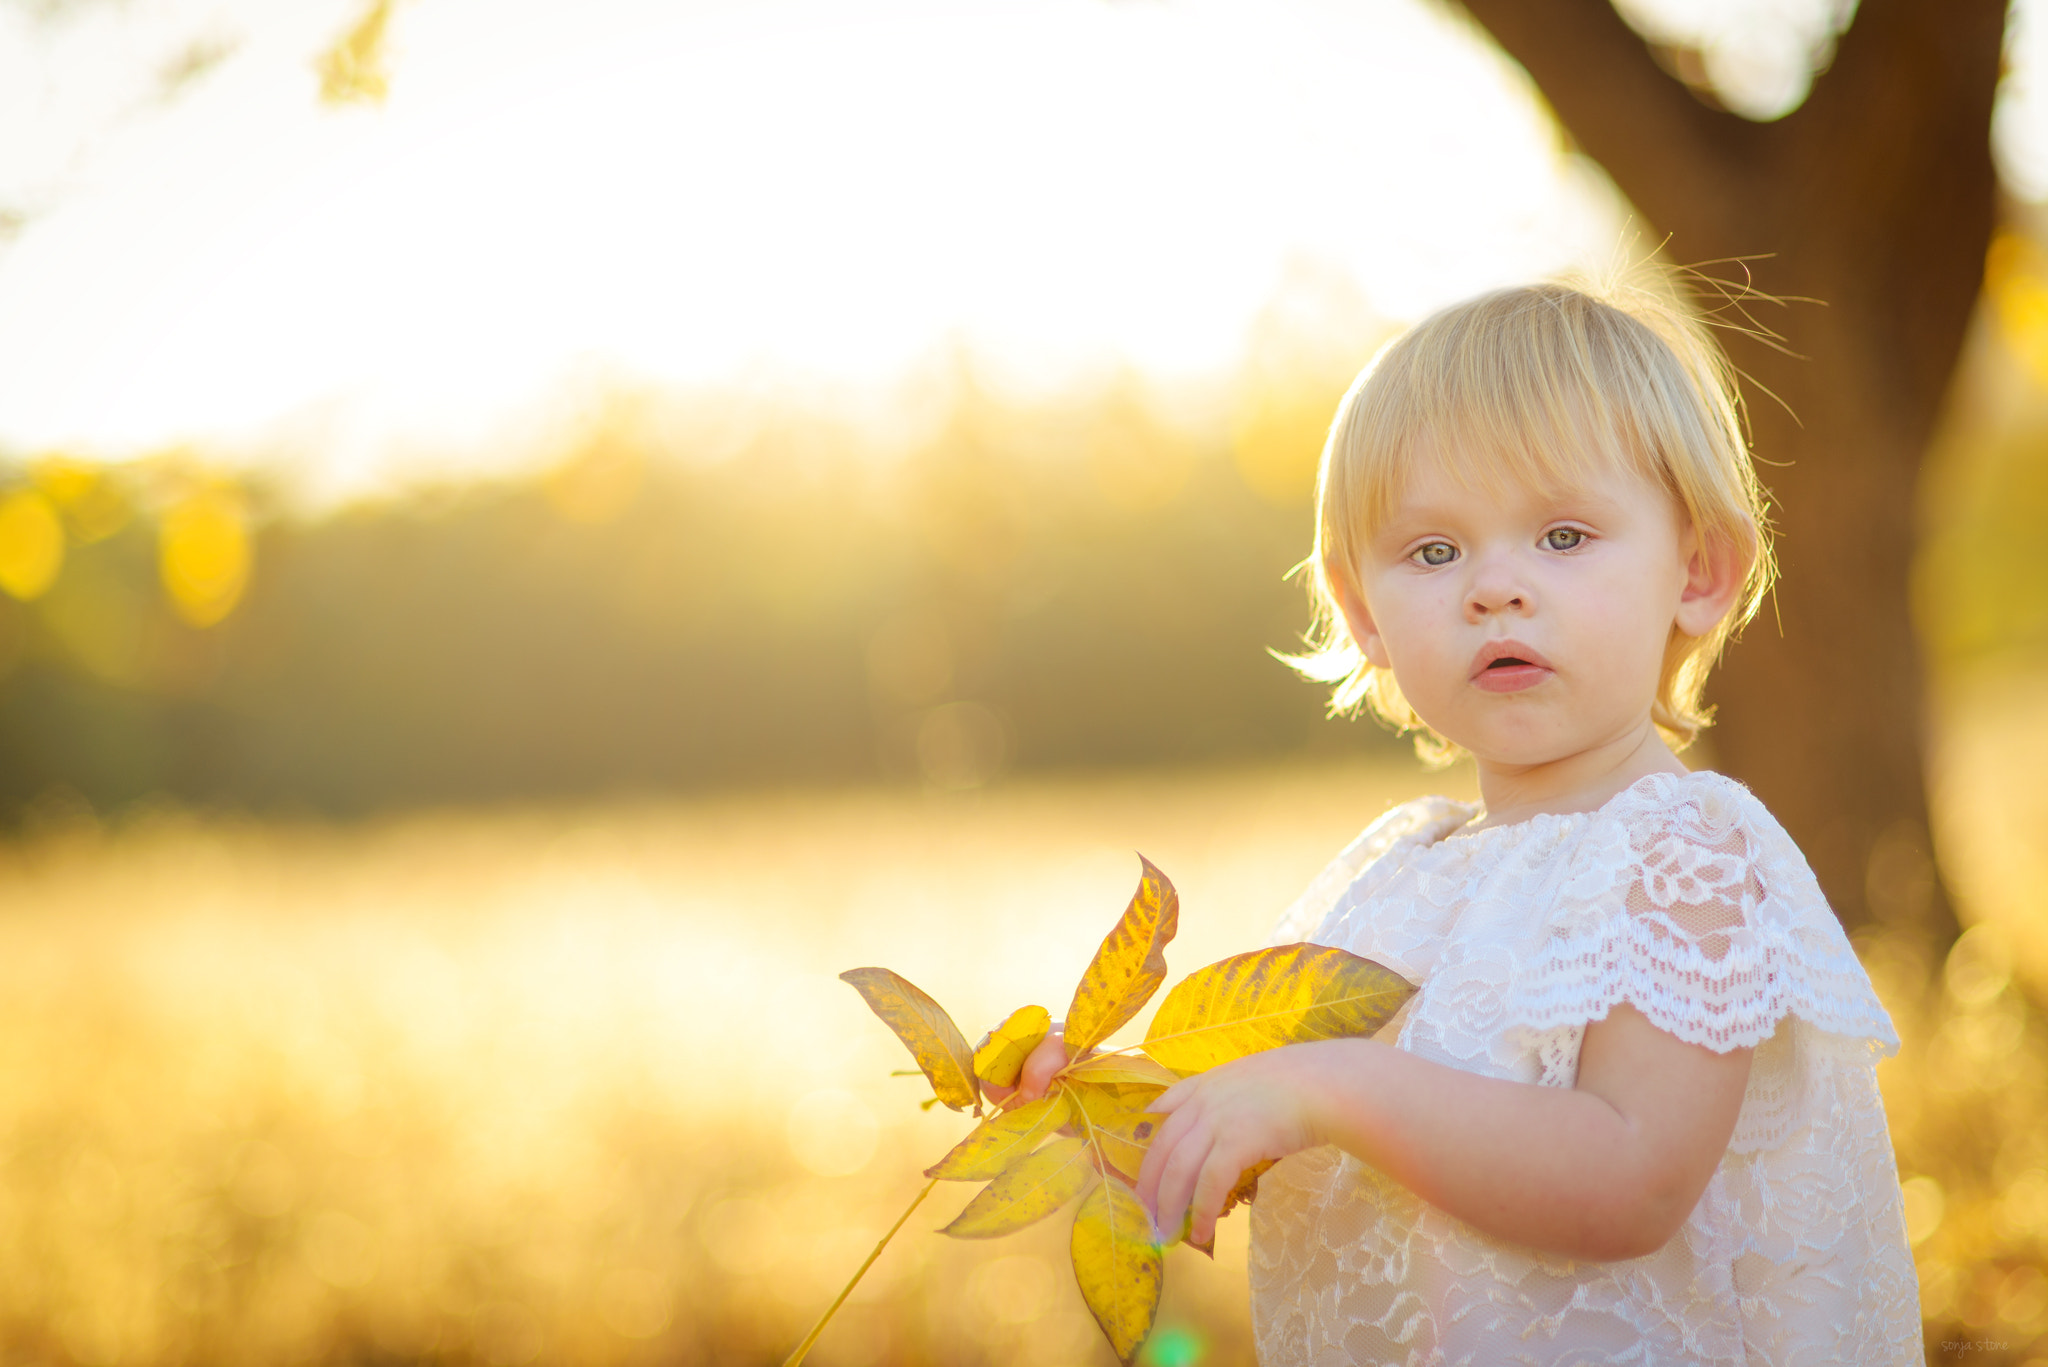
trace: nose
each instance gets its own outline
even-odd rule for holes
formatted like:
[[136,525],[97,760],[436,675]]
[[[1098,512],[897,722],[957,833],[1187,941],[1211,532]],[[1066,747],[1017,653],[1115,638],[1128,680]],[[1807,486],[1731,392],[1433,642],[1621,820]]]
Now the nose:
[[1477,623],[1502,614],[1523,615],[1529,611],[1533,601],[1527,584],[1519,573],[1512,557],[1504,554],[1475,556],[1472,575],[1466,592],[1465,611],[1468,621]]

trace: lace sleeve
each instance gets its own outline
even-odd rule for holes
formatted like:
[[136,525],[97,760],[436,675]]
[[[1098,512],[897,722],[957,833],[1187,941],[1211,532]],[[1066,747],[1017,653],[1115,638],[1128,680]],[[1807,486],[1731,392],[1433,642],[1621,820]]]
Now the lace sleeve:
[[1282,913],[1269,940],[1269,945],[1293,944],[1310,937],[1358,877],[1398,843],[1408,838],[1431,842],[1473,819],[1475,807],[1443,797],[1428,797],[1396,806],[1377,819],[1319,873],[1306,890]]
[[1602,1019],[1616,1002],[1628,1001],[1661,1029],[1681,1039],[1722,1051],[1762,1045],[1789,1014],[1818,1029],[1891,1054],[1899,1041],[1859,962],[1798,850],[1756,800],[1731,780],[1711,785],[1693,785],[1677,802],[1660,802],[1647,791],[1640,802],[1619,804],[1568,877],[1548,939],[1515,980],[1508,1000],[1509,1018],[1534,1033]]

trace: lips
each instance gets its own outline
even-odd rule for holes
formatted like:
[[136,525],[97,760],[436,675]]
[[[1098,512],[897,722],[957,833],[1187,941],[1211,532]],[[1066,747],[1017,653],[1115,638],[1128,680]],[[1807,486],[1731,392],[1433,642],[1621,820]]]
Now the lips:
[[1552,676],[1554,669],[1543,656],[1529,647],[1513,640],[1487,642],[1474,657],[1471,672],[1471,683],[1484,691],[1504,693],[1521,691],[1535,686]]

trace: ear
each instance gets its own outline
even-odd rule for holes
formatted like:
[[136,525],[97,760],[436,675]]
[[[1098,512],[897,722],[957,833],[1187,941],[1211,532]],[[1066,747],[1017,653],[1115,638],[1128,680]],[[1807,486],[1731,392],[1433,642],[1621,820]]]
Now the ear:
[[1354,584],[1332,575],[1332,586],[1352,641],[1370,664],[1379,668],[1391,668],[1390,658],[1367,606]]
[[1753,543],[1746,545],[1719,539],[1706,539],[1695,529],[1688,529],[1681,542],[1681,553],[1685,558],[1685,579],[1673,625],[1688,637],[1699,637],[1711,631],[1732,610],[1746,580],[1755,551]]

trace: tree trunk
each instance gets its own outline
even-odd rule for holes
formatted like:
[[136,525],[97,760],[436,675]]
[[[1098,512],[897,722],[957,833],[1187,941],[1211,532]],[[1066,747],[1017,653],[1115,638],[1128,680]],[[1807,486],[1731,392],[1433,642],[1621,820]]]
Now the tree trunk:
[[1801,844],[1845,925],[1896,924],[1946,945],[1957,926],[1928,858],[1922,670],[1907,597],[1918,476],[1981,283],[1997,193],[1988,135],[2001,52],[2006,0],[1864,0],[1832,63],[1799,110],[1765,125],[1714,108],[1669,76],[1606,0],[1466,0],[1466,8],[1535,79],[1568,133],[1611,174],[1669,260],[1740,280],[1743,267],[1705,265],[1748,256],[1758,290],[1796,301],[1758,316],[1784,337],[1784,351],[1738,330],[1721,334],[1744,383],[1755,450],[1771,495],[1783,578],[1772,602],[1729,654],[1709,690],[1720,711],[1711,740],[1720,766],[1750,785]]

